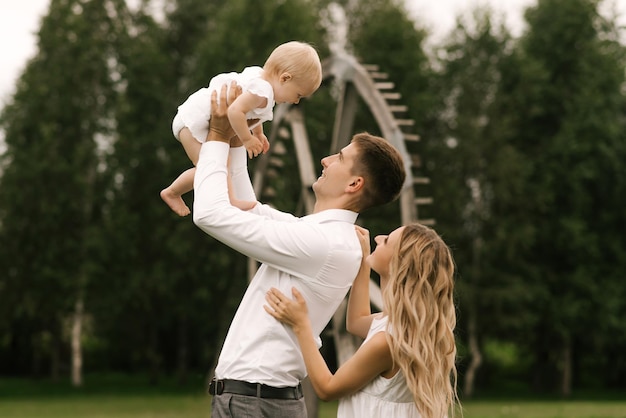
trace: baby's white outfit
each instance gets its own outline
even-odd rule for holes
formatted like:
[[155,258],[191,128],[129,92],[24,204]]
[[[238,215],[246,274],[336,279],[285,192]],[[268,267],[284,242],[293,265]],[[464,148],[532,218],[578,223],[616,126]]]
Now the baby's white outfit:
[[172,121],[172,130],[175,137],[179,140],[179,131],[186,126],[191,132],[194,138],[203,144],[208,134],[211,111],[211,94],[215,89],[218,93],[218,100],[221,87],[225,84],[229,85],[233,80],[242,87],[243,92],[250,92],[256,95],[267,99],[267,105],[263,108],[254,109],[247,113],[247,119],[260,119],[250,129],[262,123],[273,119],[274,93],[270,83],[261,78],[263,68],[256,66],[247,67],[240,73],[232,72],[219,74],[211,79],[208,87],[202,88],[189,96],[185,102],[178,107],[178,112]]
[[[421,418],[410,390],[401,371],[399,371],[390,379],[379,376],[358,392],[339,401],[337,418]],[[363,344],[364,344],[377,333],[387,331],[387,317],[374,318],[367,336]]]

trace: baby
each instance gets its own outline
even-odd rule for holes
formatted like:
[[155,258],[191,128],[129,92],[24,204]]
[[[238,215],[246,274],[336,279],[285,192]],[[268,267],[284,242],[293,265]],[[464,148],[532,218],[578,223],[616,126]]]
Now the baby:
[[[279,45],[270,55],[262,68],[257,66],[246,67],[241,73],[232,72],[220,74],[211,79],[209,86],[195,92],[180,106],[172,124],[173,135],[180,141],[193,164],[197,164],[201,146],[205,141],[208,134],[211,114],[210,99],[212,91],[219,91],[224,84],[229,84],[234,80],[244,91],[228,108],[228,116],[232,127],[246,149],[250,159],[269,149],[269,142],[263,132],[263,122],[272,120],[274,104],[279,103],[299,103],[300,99],[309,96],[319,88],[322,78],[321,62],[315,49],[310,44],[294,41]],[[195,171],[195,167],[185,171],[169,186],[161,191],[161,197],[175,213],[182,217],[190,214],[190,210],[183,200],[182,195],[192,190]]]

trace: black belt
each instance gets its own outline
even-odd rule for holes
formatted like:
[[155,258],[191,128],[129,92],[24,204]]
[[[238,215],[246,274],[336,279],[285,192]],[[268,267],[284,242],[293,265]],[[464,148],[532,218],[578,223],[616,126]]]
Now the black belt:
[[213,379],[209,386],[209,393],[212,395],[220,395],[223,393],[229,393],[247,396],[253,396],[261,398],[276,399],[290,399],[297,400],[303,397],[301,383],[294,387],[274,387],[258,383],[251,383],[243,381],[226,379],[222,380]]

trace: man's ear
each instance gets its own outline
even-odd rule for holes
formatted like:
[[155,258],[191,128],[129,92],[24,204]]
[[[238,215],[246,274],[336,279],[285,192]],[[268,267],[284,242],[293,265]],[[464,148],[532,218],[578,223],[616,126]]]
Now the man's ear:
[[361,176],[356,176],[351,179],[351,180],[346,190],[348,192],[354,193],[359,191],[360,190],[364,187],[364,178]]
[[292,80],[293,77],[292,76],[289,72],[285,72],[280,75],[280,81],[282,82],[286,82]]

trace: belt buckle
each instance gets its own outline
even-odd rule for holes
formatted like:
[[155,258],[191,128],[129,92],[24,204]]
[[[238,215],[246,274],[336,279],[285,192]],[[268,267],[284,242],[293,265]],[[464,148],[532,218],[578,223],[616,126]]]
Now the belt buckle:
[[209,393],[212,395],[221,395],[224,391],[224,381],[222,380],[218,380],[214,378],[211,382],[209,386]]

